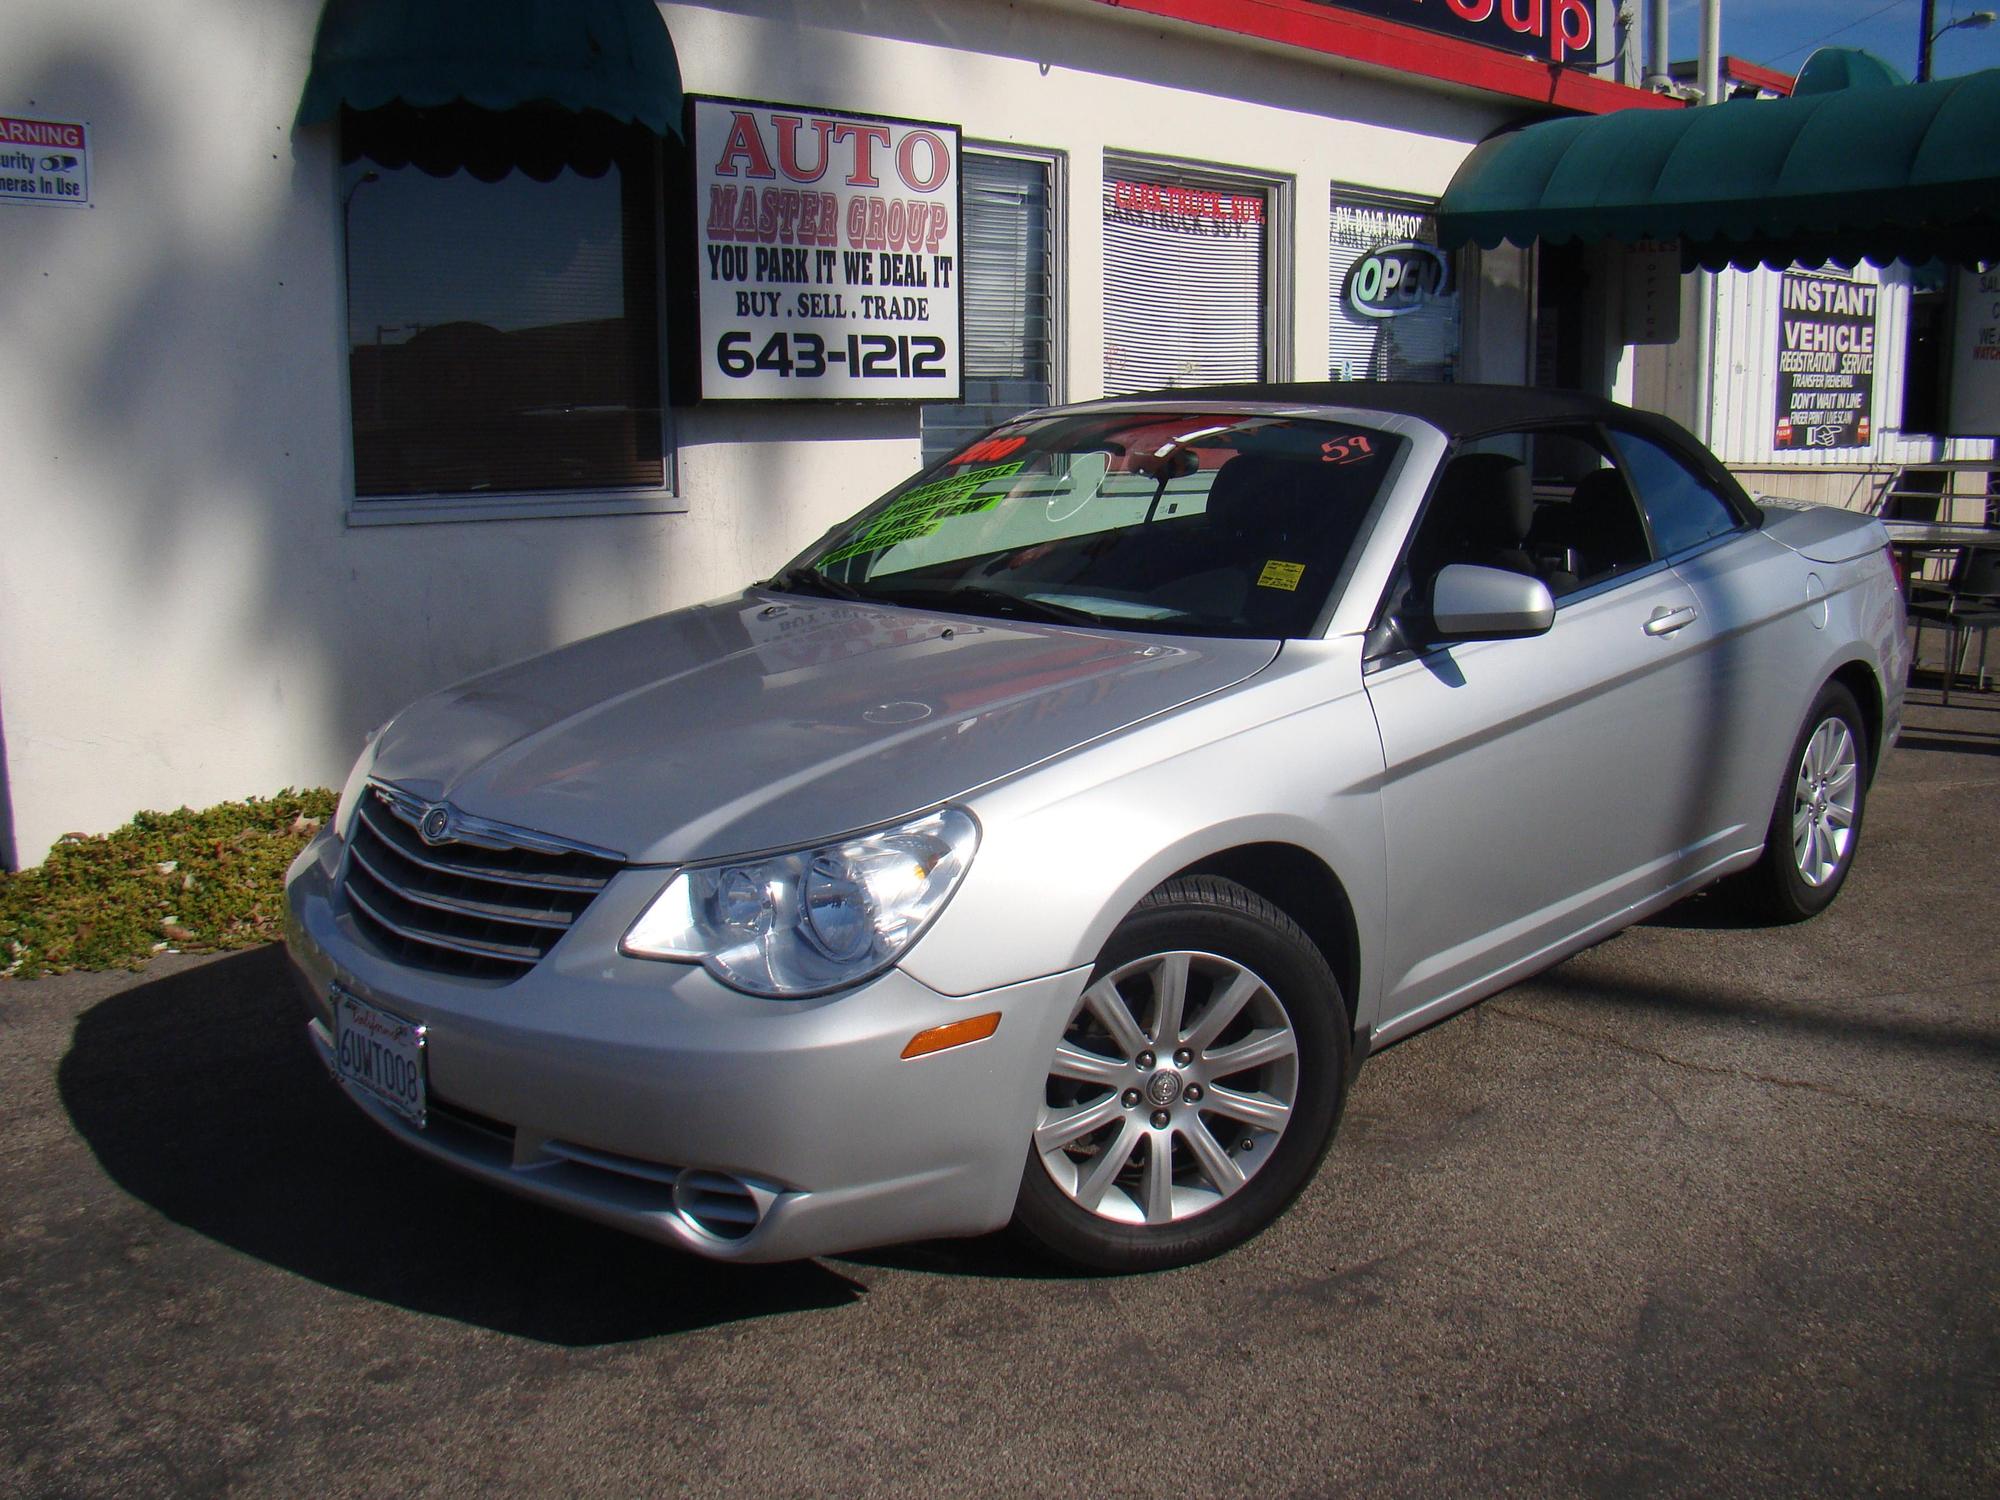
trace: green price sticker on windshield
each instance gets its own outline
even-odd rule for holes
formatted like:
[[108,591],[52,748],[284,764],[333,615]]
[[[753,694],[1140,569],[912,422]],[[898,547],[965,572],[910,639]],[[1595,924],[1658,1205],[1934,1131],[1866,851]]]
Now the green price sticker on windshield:
[[960,472],[906,491],[875,517],[857,535],[816,561],[822,567],[933,534],[947,519],[988,510],[1003,497],[1006,481],[1023,469],[1023,459]]

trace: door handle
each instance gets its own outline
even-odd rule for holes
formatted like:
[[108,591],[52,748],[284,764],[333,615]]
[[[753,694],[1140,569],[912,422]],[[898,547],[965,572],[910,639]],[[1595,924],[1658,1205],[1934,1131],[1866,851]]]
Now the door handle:
[[1676,607],[1658,606],[1643,627],[1646,634],[1656,637],[1670,635],[1690,624],[1697,618],[1698,611],[1692,606]]

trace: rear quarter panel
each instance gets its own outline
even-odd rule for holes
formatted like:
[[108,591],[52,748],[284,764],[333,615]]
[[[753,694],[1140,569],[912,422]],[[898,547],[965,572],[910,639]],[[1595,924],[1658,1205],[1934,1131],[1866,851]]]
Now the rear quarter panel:
[[1759,849],[1794,739],[1815,696],[1831,676],[1854,663],[1865,668],[1875,692],[1883,723],[1890,731],[1899,720],[1907,658],[1900,596],[1881,547],[1841,547],[1850,554],[1842,561],[1815,561],[1784,545],[1779,536],[1758,530],[1678,561],[1675,568],[1694,590],[1711,629],[1704,665],[1716,707],[1711,755],[1721,771],[1716,826],[1730,830],[1742,850]]

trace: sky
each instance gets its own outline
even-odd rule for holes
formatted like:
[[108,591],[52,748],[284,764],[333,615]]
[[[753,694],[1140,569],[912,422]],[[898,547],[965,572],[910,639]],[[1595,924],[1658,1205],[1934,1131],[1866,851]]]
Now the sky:
[[[1922,0],[1721,0],[1722,52],[1794,74],[1818,45],[1857,47],[1873,53],[1914,79]],[[1933,44],[1932,76],[1942,78],[2000,66],[2000,22],[1983,29],[1957,28]],[[1670,42],[1674,59],[1691,59],[1699,55],[1701,0],[1671,0],[1669,12]],[[2000,10],[2000,0],[1935,0],[1934,29],[1977,10]]]

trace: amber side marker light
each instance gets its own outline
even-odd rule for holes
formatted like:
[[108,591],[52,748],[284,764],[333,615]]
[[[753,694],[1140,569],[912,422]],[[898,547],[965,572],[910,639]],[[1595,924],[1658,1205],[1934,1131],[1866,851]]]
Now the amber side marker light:
[[925,1030],[914,1035],[902,1051],[901,1057],[906,1059],[937,1052],[987,1038],[995,1033],[1001,1018],[1000,1013],[994,1012],[968,1018]]

